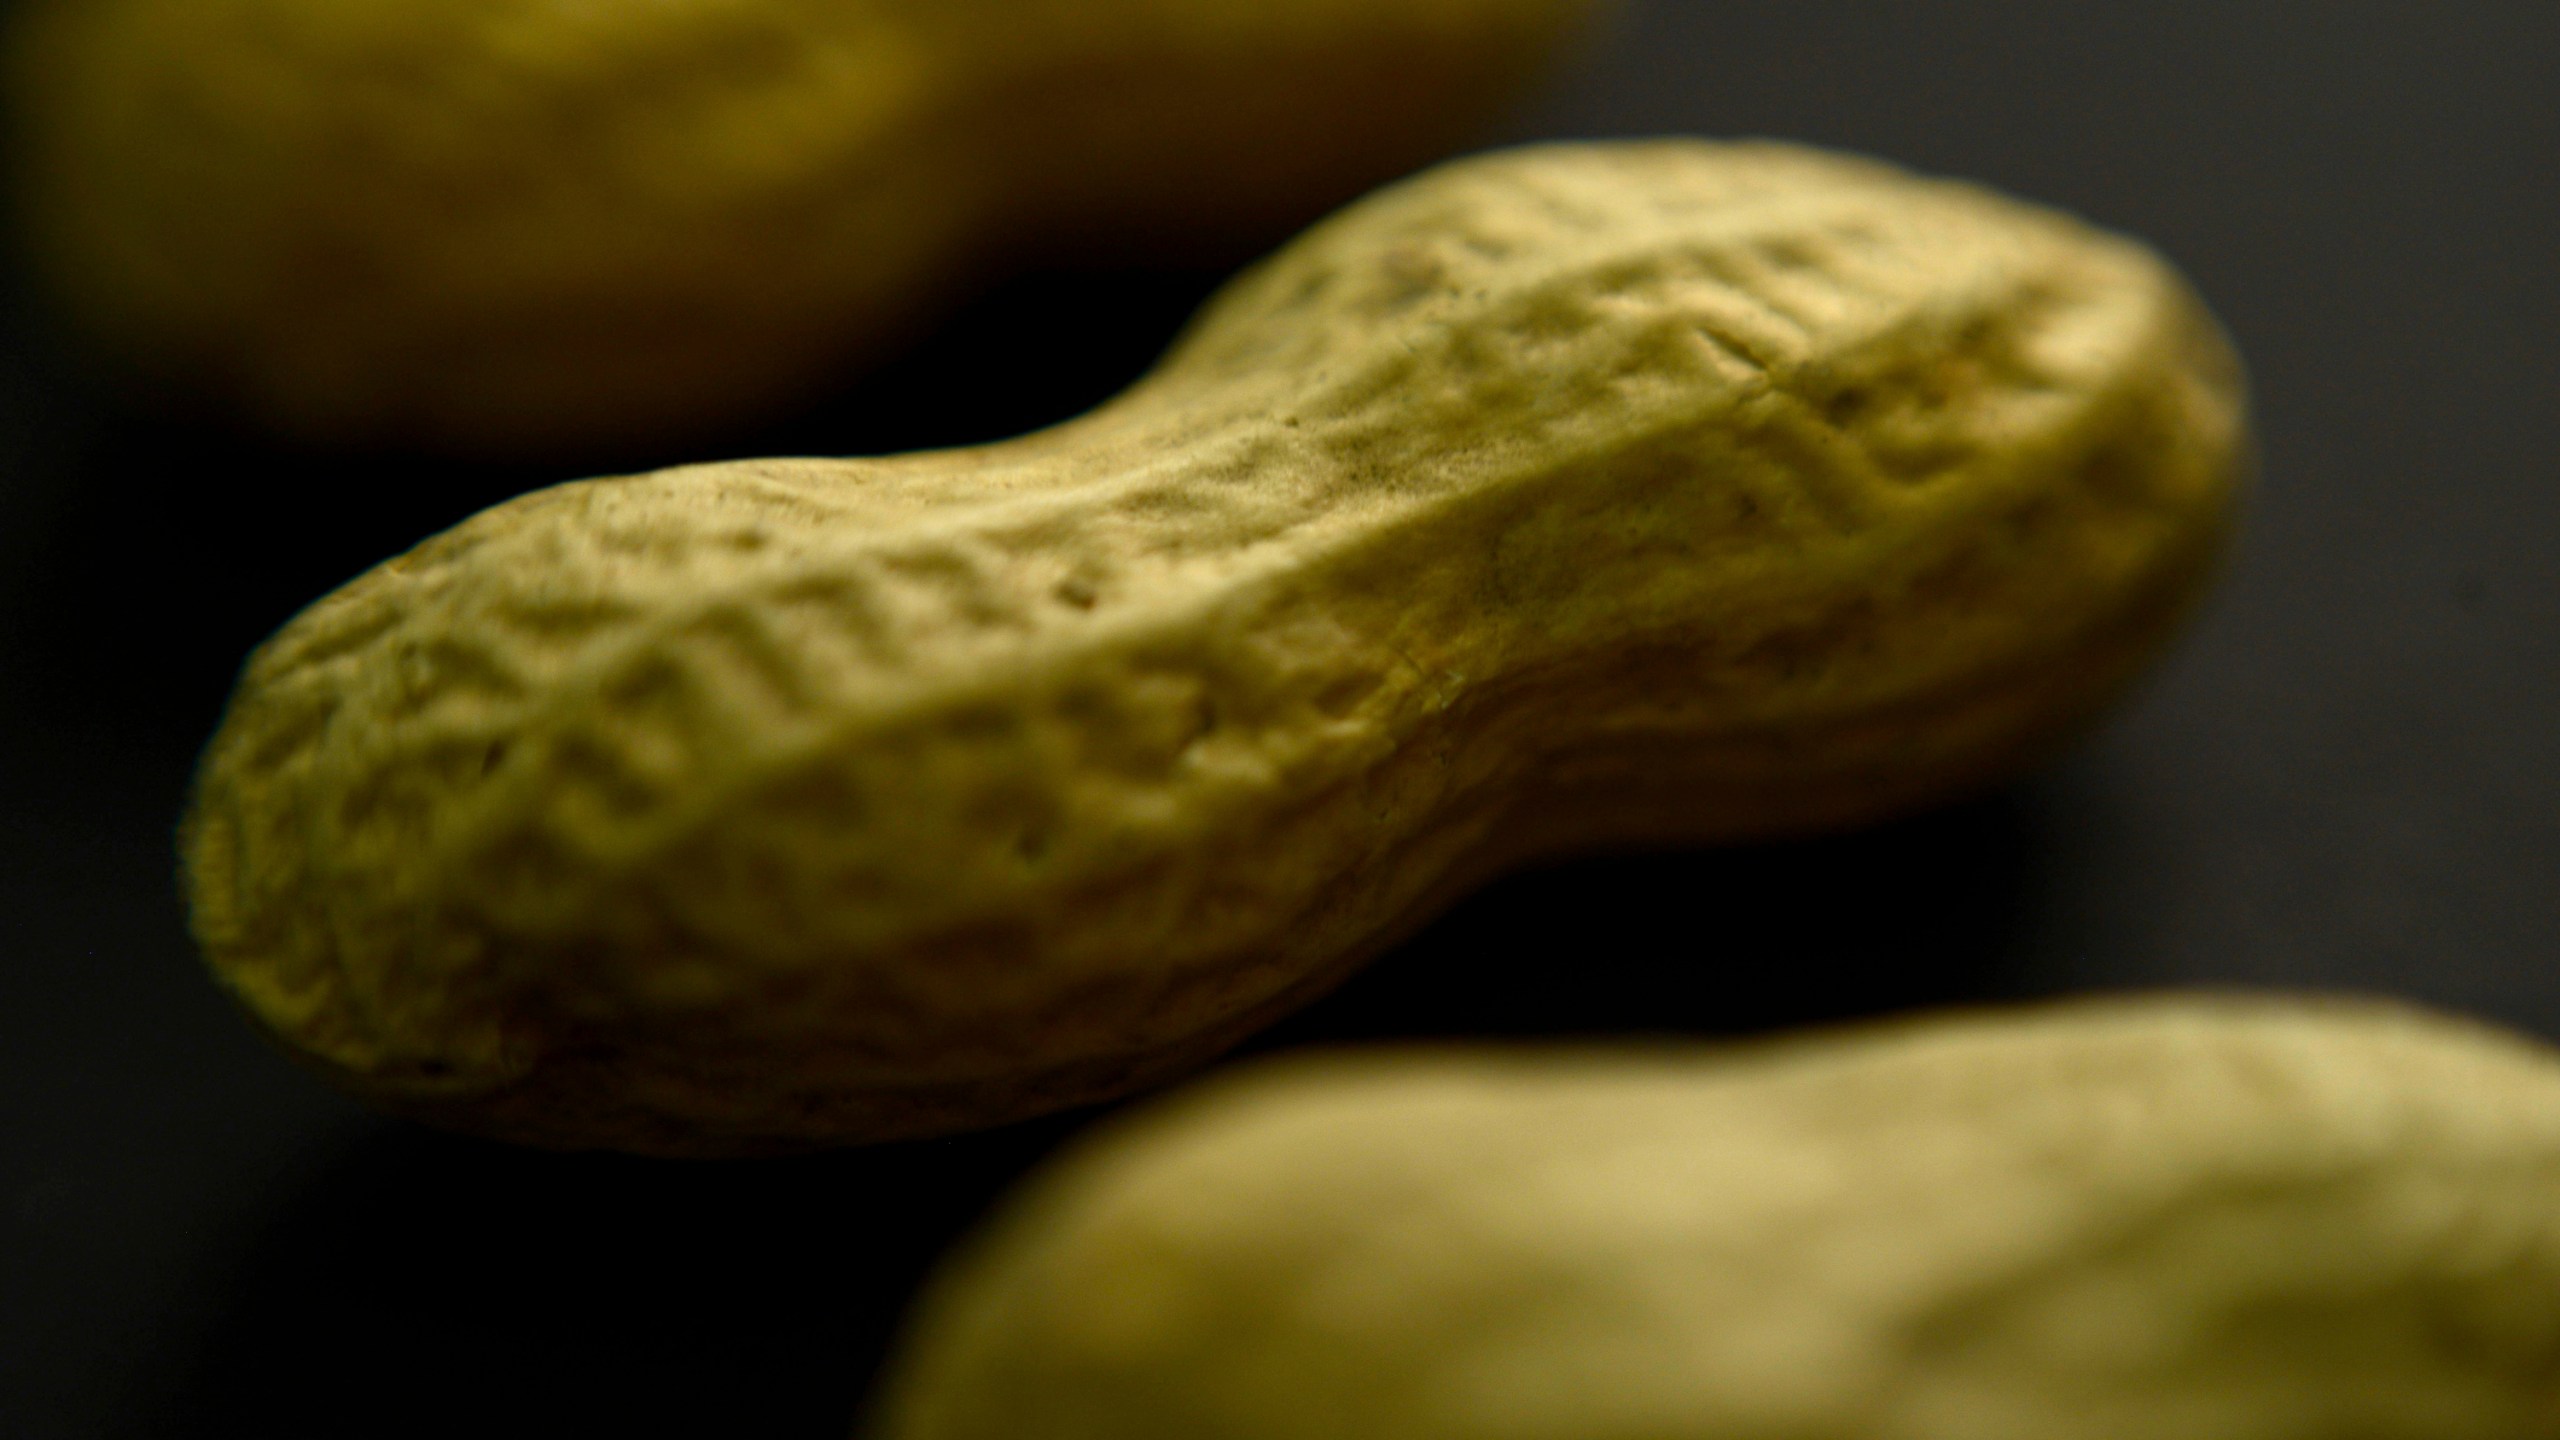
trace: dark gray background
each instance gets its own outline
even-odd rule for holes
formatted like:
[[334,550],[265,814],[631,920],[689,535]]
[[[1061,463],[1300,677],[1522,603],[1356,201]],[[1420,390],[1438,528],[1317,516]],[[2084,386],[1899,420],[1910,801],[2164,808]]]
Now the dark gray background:
[[[1514,134],[1765,133],[1832,143],[1991,181],[2150,237],[2192,273],[2254,366],[2266,466],[2243,547],[2210,616],[2135,707],[2063,765],[1988,800],[1846,841],[1566,865],[1495,886],[1264,1044],[1412,1034],[1744,1030],[1927,1003],[2178,982],[2344,986],[2424,997],[2560,1036],[2560,473],[2560,6],[2522,3],[1755,4],[1654,0]],[[600,1433],[627,1425],[700,1424],[721,1435],[840,1435],[916,1275],[1011,1176],[1089,1116],[946,1143],[765,1164],[673,1165],[510,1152],[368,1117],[266,1052],[196,971],[173,892],[169,825],[238,658],[303,601],[485,503],[564,474],[479,472],[398,459],[277,455],[204,427],[120,408],[80,374],[15,281],[0,335],[0,1432],[16,1437]],[[706,453],[874,451],[999,436],[1080,410],[1135,375],[1214,277],[1118,273],[1017,283],[906,360],[785,426]]]

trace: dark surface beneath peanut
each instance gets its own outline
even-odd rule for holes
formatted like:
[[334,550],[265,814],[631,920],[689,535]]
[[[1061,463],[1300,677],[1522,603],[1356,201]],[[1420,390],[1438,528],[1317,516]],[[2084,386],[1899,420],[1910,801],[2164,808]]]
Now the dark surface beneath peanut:
[[[2559,1036],[2560,576],[2547,561],[2560,516],[2548,458],[2559,453],[2560,193],[2544,182],[2560,140],[2560,14],[2544,3],[2334,6],[2306,24],[2270,6],[2121,18],[2014,1],[1890,15],[1843,2],[1763,10],[1657,0],[1516,135],[1771,133],[1867,151],[2056,202],[2150,239],[2190,273],[2252,361],[2265,472],[2232,572],[2201,628],[2137,706],[2067,762],[1990,800],[1844,841],[1589,861],[1499,883],[1253,1048],[1420,1034],[1733,1033],[1915,1005],[2134,984],[2277,983],[2403,993]],[[241,655],[307,598],[495,499],[565,476],[275,454],[187,423],[117,410],[79,378],[13,281],[0,339],[0,1173],[0,1430],[16,1437],[593,1433],[691,1423],[720,1434],[841,1436],[917,1275],[998,1190],[1089,1115],[954,1141],[749,1165],[674,1165],[509,1151],[368,1117],[262,1048],[203,977],[182,929],[167,833],[189,768]],[[895,368],[777,431],[734,437],[709,454],[876,452],[992,438],[1082,410],[1134,377],[1217,277],[1156,273],[1046,278],[1005,291]]]

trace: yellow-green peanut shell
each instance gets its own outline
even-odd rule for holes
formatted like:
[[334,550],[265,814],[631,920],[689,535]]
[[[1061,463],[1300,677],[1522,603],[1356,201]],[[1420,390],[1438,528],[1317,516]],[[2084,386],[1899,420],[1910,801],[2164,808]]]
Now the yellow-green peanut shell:
[[1919,1021],[1735,1047],[1394,1051],[1283,1061],[1217,1080],[1122,1123],[1037,1177],[927,1290],[883,1391],[872,1440],[2359,1440],[2544,1440],[2560,1432],[2560,1055],[2523,1039],[2420,1012],[2367,1003],[2169,997]]
[[120,0],[38,0],[13,49],[23,215],[70,311],[103,346],[142,372],[217,396],[263,423],[314,441],[399,443],[501,455],[619,449],[768,411],[874,355],[982,278],[1040,262],[1246,255],[1374,184],[1444,153],[1532,80],[1585,17],[1588,0]]
[[195,930],[215,970],[271,1033],[359,1092],[442,1123],[543,1144],[696,1153],[841,1143],[976,1127],[1127,1091],[1193,1064],[1316,993],[1494,869],[1575,847],[1762,837],[1862,824],[1980,787],[2039,757],[2118,694],[2190,609],[2217,555],[2242,450],[2234,362],[2191,294],[2145,249],[1984,191],[1799,149],[1672,142],[1531,149],[1449,166],[1352,207],[1231,286],[1148,379],[1089,417],[999,446],[880,459],[743,461],[562,486],[496,507],[320,601],[254,654],[204,762],[184,844]]

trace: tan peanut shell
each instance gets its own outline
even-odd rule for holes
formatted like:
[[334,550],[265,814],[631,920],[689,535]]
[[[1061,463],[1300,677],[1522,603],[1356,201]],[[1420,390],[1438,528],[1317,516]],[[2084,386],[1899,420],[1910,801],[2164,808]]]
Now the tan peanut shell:
[[846,1142],[979,1126],[1126,1091],[1195,1063],[1314,994],[1493,869],[1572,847],[1770,836],[1864,823],[1980,786],[2035,758],[2118,693],[2191,607],[2222,536],[2242,434],[2233,361],[2189,291],[2139,246],[1979,190],[1786,147],[1665,142],[1526,150],[1446,167],[1347,210],[1229,288],[1149,379],[1087,418],[1004,445],[880,460],[753,460],[556,487],[492,509],[312,606],[253,656],[204,763],[184,842],[196,931],[215,970],[272,1032],[361,1092],[448,1124],[544,1144],[698,1153]]
[[818,388],[993,273],[1060,260],[1247,255],[1376,183],[1445,153],[1545,67],[1592,0],[137,0],[33,0],[12,53],[23,214],[70,309],[104,345],[141,369],[220,396],[266,424],[323,442],[399,442],[499,455],[617,448],[756,414]]
[[884,1389],[875,1440],[2233,1440],[2544,1440],[2560,1432],[2560,1055],[2519,1038],[2384,1005],[2188,996],[1951,1018],[1737,1047],[1408,1051],[1293,1059],[1208,1083],[1054,1162],[927,1291]]

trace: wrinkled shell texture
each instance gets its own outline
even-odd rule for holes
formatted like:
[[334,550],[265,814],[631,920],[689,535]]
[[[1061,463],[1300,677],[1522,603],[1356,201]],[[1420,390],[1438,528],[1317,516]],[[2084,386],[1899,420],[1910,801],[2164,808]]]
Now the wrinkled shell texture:
[[1051,1168],[927,1294],[873,1434],[888,1440],[1974,1440],[2547,1440],[2560,1422],[2560,1056],[2512,1037],[2383,1006],[2181,998],[1919,1022],[1733,1050],[1409,1052],[1282,1062],[1161,1106]]
[[2190,293],[2146,250],[1985,192],[1787,147],[1656,143],[1531,149],[1447,167],[1348,210],[1233,285],[1150,379],[1085,420],[995,447],[869,461],[745,461],[557,487],[498,507],[366,575],[297,618],[252,658],[206,760],[184,839],[196,931],[215,969],[270,1031],[359,1091],[446,1123],[539,1143],[698,1153],[857,1141],[983,1125],[1128,1090],[1196,1062],[1314,993],[1497,867],[1579,846],[1771,836],[1866,822],[1979,786],[2038,756],[2118,693],[2185,614],[2212,568],[2244,448],[2234,363]]
[[771,409],[888,344],[979,277],[1018,265],[1102,255],[1240,256],[1450,147],[1533,78],[1584,19],[1585,0],[406,0],[41,0],[13,55],[27,217],[68,302],[107,346],[150,372],[223,394],[267,423],[322,441],[402,442],[509,455],[632,442]]

